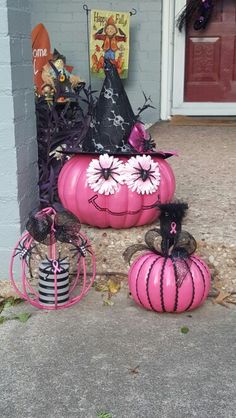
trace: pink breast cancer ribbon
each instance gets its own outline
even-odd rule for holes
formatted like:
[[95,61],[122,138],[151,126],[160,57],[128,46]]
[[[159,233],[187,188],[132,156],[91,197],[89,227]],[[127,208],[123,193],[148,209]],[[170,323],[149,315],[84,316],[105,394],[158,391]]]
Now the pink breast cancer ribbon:
[[57,273],[61,272],[61,268],[59,268],[59,264],[57,260],[53,260],[52,264],[54,269],[54,274]]
[[177,226],[175,222],[172,222],[171,225],[171,229],[170,234],[176,234],[177,233],[176,229],[176,225]]

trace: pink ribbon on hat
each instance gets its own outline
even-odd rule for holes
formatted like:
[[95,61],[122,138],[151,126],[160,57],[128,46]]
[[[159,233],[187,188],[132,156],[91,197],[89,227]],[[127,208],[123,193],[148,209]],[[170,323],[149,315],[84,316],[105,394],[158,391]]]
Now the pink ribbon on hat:
[[143,152],[145,151],[144,146],[144,141],[142,140],[147,140],[149,139],[149,135],[145,129],[144,125],[142,123],[138,122],[136,122],[132,129],[132,130],[128,139],[128,143],[138,152]]

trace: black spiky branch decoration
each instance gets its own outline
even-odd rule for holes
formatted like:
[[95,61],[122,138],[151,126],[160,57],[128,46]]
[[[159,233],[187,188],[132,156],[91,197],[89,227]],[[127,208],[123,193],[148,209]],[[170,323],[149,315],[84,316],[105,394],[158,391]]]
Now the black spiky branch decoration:
[[139,117],[142,112],[149,108],[155,109],[155,107],[150,103],[152,103],[151,96],[148,96],[148,98],[144,92],[143,93],[144,99],[144,103],[142,107],[138,107],[138,112],[135,116],[138,121],[138,119]]
[[205,29],[212,15],[213,10],[214,6],[214,0],[189,0],[183,10],[181,11],[179,16],[177,19],[177,26],[180,31],[182,31],[183,27],[187,26],[194,21],[193,26],[196,31],[197,30]]

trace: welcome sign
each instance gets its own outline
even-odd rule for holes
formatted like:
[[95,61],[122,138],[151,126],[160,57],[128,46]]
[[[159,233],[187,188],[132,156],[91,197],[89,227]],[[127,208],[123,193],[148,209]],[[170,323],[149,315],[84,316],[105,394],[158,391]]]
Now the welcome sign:
[[50,46],[50,42],[49,35],[46,29],[42,23],[39,23],[32,31],[32,58],[34,77],[34,84],[39,92],[41,92],[41,87],[43,83],[41,75],[42,73],[43,66],[47,64],[47,63],[51,57]]

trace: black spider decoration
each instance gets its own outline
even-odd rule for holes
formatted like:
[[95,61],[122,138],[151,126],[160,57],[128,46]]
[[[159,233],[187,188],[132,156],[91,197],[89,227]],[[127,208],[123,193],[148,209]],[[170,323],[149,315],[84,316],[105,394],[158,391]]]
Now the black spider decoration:
[[74,253],[72,256],[73,259],[75,256],[79,256],[86,257],[87,253],[87,252],[91,254],[92,254],[91,249],[90,251],[91,246],[86,239],[80,236],[81,243],[73,243],[74,248],[70,249],[71,252],[75,252]]
[[29,267],[30,258],[33,253],[33,249],[37,246],[36,245],[30,246],[28,249],[25,245],[28,241],[26,237],[23,241],[21,241],[16,249],[14,256],[15,257],[19,255],[20,260],[24,260],[26,263],[27,267]]
[[108,180],[110,176],[116,183],[117,181],[113,176],[114,174],[119,175],[119,174],[114,167],[112,168],[114,162],[113,160],[108,168],[103,168],[99,160],[99,163],[100,169],[95,167],[94,169],[100,173],[100,175],[98,179],[95,181],[98,182],[102,177],[106,180]]
[[152,178],[155,179],[155,176],[152,174],[155,174],[155,170],[152,170],[151,163],[149,169],[147,169],[147,170],[142,167],[140,163],[138,163],[139,167],[140,168],[136,167],[133,168],[137,171],[136,173],[132,173],[133,176],[138,176],[135,178],[135,182],[136,181],[140,179],[144,182],[148,179],[150,180],[151,184],[153,184],[152,179]]
[[66,261],[67,257],[60,259],[60,255],[59,253],[59,258],[54,260],[49,259],[47,255],[46,254],[46,259],[48,263],[46,267],[44,267],[43,272],[44,273],[46,273],[46,275],[45,279],[48,279],[49,275],[54,274],[54,272],[59,273],[66,271],[67,263]]

